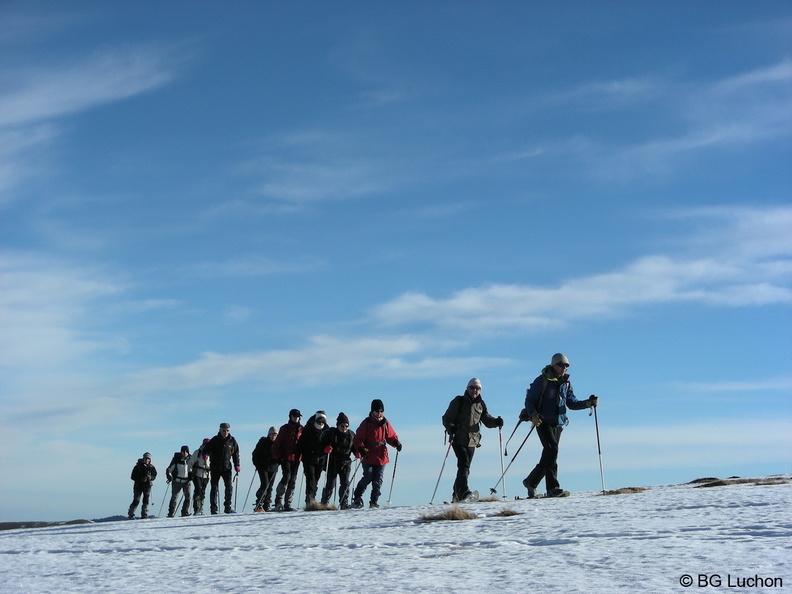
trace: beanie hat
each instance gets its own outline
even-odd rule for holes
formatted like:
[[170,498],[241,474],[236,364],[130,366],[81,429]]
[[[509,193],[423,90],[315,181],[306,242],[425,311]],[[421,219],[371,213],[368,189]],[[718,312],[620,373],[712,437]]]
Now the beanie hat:
[[189,454],[190,451],[188,446],[187,445],[183,445],[182,447],[181,445],[181,452],[186,452]]
[[291,417],[302,417],[302,416],[301,412],[297,409],[296,408],[290,410],[289,415]]
[[226,429],[230,430],[231,427],[229,423],[224,422],[220,424],[219,428],[222,430],[222,429]]
[[322,422],[326,423],[327,419],[326,414],[325,412],[320,410],[315,413],[314,417],[314,421],[317,422],[321,420]]
[[268,431],[268,436],[273,434],[277,434],[277,429],[273,426],[271,426]]
[[557,353],[552,356],[551,365],[562,364],[569,365],[569,360],[563,353]]
[[384,405],[381,399],[373,399],[371,405],[371,411],[374,412],[384,412]]
[[144,460],[147,459],[151,460],[151,455],[149,452],[145,452],[142,457]]
[[210,440],[210,438],[204,438],[202,442],[204,444],[208,443]]
[[478,386],[476,387],[482,388],[482,384],[480,380],[479,379],[474,377],[475,378],[470,379],[467,385],[468,388]]
[[349,420],[348,416],[344,413],[340,412],[336,420],[336,424],[344,424],[349,425]]

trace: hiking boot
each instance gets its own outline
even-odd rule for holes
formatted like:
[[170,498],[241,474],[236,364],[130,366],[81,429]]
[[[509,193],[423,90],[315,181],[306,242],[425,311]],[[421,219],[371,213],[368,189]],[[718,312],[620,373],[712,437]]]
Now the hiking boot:
[[536,487],[531,486],[528,481],[528,478],[527,478],[523,480],[523,484],[526,488],[528,493],[527,497],[530,499],[536,498]]
[[549,491],[548,491],[546,496],[549,498],[556,497],[567,497],[571,494],[567,491],[558,487]]
[[371,501],[369,507],[371,509],[380,507],[378,503],[373,501]]
[[360,509],[364,507],[364,503],[361,497],[359,497],[355,496],[353,500],[352,507],[356,509]]

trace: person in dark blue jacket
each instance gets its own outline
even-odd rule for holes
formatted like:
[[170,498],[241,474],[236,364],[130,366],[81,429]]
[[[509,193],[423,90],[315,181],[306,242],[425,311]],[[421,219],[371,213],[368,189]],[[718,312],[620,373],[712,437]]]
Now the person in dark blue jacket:
[[557,462],[560,438],[564,427],[568,424],[567,409],[578,410],[597,406],[598,398],[592,395],[587,400],[579,401],[575,396],[568,376],[569,360],[563,353],[557,353],[552,356],[551,362],[533,382],[526,392],[525,407],[520,414],[520,420],[529,421],[534,425],[543,447],[540,460],[523,482],[528,491],[528,498],[535,498],[538,485],[544,478],[547,496],[554,497],[566,496],[570,494],[559,487]]

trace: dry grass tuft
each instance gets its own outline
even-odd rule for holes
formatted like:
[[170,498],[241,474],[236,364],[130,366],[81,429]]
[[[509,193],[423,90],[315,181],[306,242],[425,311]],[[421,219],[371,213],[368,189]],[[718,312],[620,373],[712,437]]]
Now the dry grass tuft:
[[306,506],[305,511],[332,511],[338,508],[334,505],[330,504],[326,505],[321,503],[322,502],[314,501]]
[[646,488],[642,487],[629,487],[625,488],[622,488],[614,490],[609,490],[601,494],[603,495],[614,495],[627,494],[640,493],[646,491]]
[[485,503],[494,502],[498,502],[502,499],[496,496],[489,496],[487,497],[481,498],[477,501],[480,502]]
[[521,512],[519,512],[511,508],[504,508],[499,512],[495,514],[494,513],[494,517],[509,517],[517,515],[520,515]]
[[457,506],[453,506],[435,514],[425,514],[420,517],[420,520],[425,522],[436,521],[454,521],[475,519],[478,516]]

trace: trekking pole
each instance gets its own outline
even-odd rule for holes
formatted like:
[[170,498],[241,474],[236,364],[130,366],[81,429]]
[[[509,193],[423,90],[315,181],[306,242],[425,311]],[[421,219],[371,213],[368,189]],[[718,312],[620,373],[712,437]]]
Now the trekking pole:
[[238,477],[239,473],[237,471],[234,476],[233,482],[234,494],[234,509],[236,510],[238,506]]
[[164,496],[162,500],[161,505],[158,512],[157,517],[160,517],[161,515],[162,509],[164,505],[164,503],[168,493],[168,489],[166,487],[165,491]]
[[514,461],[521,450],[527,441],[536,426],[532,426],[531,430],[530,430],[521,444],[517,451],[512,458],[509,464],[494,487],[489,490],[493,494],[497,492],[497,487],[503,479]]
[[396,469],[398,461],[399,452],[398,449],[395,457],[391,483],[387,503],[386,501],[386,506],[390,507],[391,501],[391,497],[395,480]]
[[249,495],[252,488],[253,480],[254,482],[257,473],[258,472],[254,473],[251,479],[250,485],[247,492],[245,500],[244,499],[243,509],[245,509],[247,505]]
[[602,491],[605,495],[605,489],[604,474],[602,460],[602,455],[600,438],[598,426],[597,408],[598,407],[594,406],[592,407],[594,416],[598,450],[601,479]]
[[506,449],[504,448],[509,446],[508,445],[511,439],[515,433],[517,429],[523,421],[522,420],[518,420],[518,422],[508,439],[506,443],[506,445],[503,449],[503,455],[504,457],[508,455]]
[[[499,427],[499,437],[500,449],[503,449],[502,431],[502,427]],[[505,474],[504,467],[503,457],[499,456],[501,466],[502,474],[503,475]],[[505,479],[502,486],[503,498],[506,499]]]
[[452,442],[449,442],[447,450],[441,468],[432,497],[429,503],[431,505],[433,504],[433,500],[436,494],[444,469],[446,462],[452,446]]

